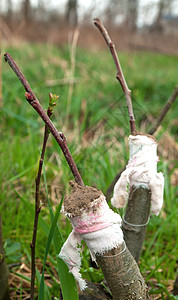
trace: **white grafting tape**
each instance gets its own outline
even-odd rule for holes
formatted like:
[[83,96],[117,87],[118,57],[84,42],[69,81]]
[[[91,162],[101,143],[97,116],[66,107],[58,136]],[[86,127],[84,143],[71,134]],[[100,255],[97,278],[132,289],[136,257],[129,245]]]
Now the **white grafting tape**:
[[111,200],[112,205],[118,208],[125,207],[128,197],[127,186],[131,187],[132,185],[139,186],[144,186],[150,188],[151,192],[151,209],[154,214],[158,215],[161,209],[163,202],[164,178],[162,173],[157,173],[157,163],[158,159],[157,152],[157,145],[156,141],[147,136],[141,135],[132,136],[132,134],[129,138],[129,142],[130,156],[128,164],[125,171],[121,175],[114,188],[113,198]]
[[[68,217],[72,224],[73,228],[72,232],[63,246],[59,255],[59,257],[65,261],[68,266],[70,271],[74,276],[79,283],[80,289],[82,290],[86,288],[86,284],[85,280],[81,278],[81,274],[79,272],[81,264],[81,259],[80,254],[81,250],[79,246],[81,242],[81,239],[85,241],[90,251],[92,259],[95,260],[95,255],[98,254],[102,255],[106,251],[113,249],[122,244],[123,240],[123,234],[121,228],[120,228],[122,220],[119,214],[113,212],[109,207],[103,194],[98,199],[94,200],[91,207],[91,210],[82,213],[82,215],[77,217]],[[92,208],[94,203],[95,209]]]

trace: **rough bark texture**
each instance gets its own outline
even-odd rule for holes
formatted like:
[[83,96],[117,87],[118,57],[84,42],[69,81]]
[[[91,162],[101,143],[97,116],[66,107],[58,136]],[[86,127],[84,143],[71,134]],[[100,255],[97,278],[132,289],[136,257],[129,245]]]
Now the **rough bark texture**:
[[[96,259],[102,270],[106,280],[110,288],[111,292],[113,296],[113,300],[130,300],[128,299],[136,300],[140,299],[144,300],[149,298],[147,294],[147,288],[142,277],[136,262],[127,248],[123,251],[125,247],[124,242],[122,245],[116,248],[106,252],[101,256],[97,255]],[[116,255],[121,252],[122,254]]]
[[176,295],[174,296],[178,295],[178,276],[177,276],[174,283],[173,290],[173,295]]
[[[149,187],[145,186],[141,186],[137,187],[133,186],[130,191],[129,198],[124,218],[125,221],[131,224],[139,225],[142,224],[146,224],[148,220],[150,212],[150,203],[151,193]],[[146,233],[147,225],[143,226],[133,226],[129,225],[123,221],[122,230],[123,228],[124,237],[126,244],[132,255],[135,259],[138,264],[138,261],[141,253],[142,245],[145,238]]]
[[0,216],[0,300],[8,300],[10,299],[9,295],[8,282],[8,268],[5,262],[5,256],[3,246],[2,229],[1,214]]

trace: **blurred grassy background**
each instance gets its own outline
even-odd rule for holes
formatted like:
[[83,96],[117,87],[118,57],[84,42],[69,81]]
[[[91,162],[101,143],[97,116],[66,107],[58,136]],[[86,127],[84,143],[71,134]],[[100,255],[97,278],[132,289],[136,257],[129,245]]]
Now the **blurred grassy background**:
[[[75,49],[68,45],[62,47],[45,44],[38,44],[21,42],[13,46],[3,43],[3,52],[9,52],[22,70],[43,107],[47,109],[49,92],[59,94],[60,98],[55,109],[53,120],[58,130],[66,135],[69,147],[81,174],[85,184],[95,186],[105,192],[119,170],[124,166],[128,159],[128,147],[129,123],[126,104],[121,88],[115,78],[115,68],[109,51],[96,51],[79,48]],[[23,87],[6,63],[2,62],[3,104],[0,113],[1,118],[0,173],[1,188],[0,201],[3,224],[3,233],[8,264],[15,263],[22,261],[29,267],[28,255],[32,236],[33,218],[33,213],[28,203],[34,203],[35,179],[42,142],[44,125],[36,113],[25,100]],[[176,189],[177,175],[176,162],[177,106],[175,102],[155,135],[159,142],[158,150],[160,159],[158,170],[163,172],[165,177],[165,183],[164,206],[159,217],[151,216],[140,262],[141,271],[149,286],[153,299],[174,299],[171,293],[176,274]],[[177,57],[166,55],[143,52],[126,52],[118,54],[129,87],[132,91],[132,96],[137,128],[146,133],[155,121],[177,82],[178,74]],[[68,194],[69,190],[68,182],[72,177],[68,166],[54,138],[50,137],[45,158],[45,165],[49,197],[55,209],[63,194]],[[41,222],[38,229],[37,246],[37,255],[40,270],[46,244],[46,235]],[[85,248],[84,255],[83,272],[87,278],[100,281],[102,277],[101,273],[92,269],[90,265],[88,252]],[[52,246],[48,258],[48,273],[53,274],[51,291],[52,295],[58,295],[58,283],[52,266],[56,264]],[[46,223],[51,223],[47,207],[45,185],[42,181],[41,190],[41,199],[44,204],[40,215]],[[59,225],[66,240],[71,228],[67,220],[60,214]]]

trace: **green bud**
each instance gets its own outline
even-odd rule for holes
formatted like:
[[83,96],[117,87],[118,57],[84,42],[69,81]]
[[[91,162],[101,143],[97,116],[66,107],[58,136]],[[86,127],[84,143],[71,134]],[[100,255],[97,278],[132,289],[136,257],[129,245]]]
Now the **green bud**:
[[60,96],[55,94],[49,93],[49,108],[51,111],[52,112],[53,112],[53,108],[56,104],[56,102],[59,97]]

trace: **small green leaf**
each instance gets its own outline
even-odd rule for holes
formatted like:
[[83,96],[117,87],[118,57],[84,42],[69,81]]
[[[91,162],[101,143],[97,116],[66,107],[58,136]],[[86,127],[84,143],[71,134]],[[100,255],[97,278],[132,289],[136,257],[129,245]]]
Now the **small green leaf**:
[[18,261],[20,260],[22,255],[20,251],[21,251],[21,244],[18,242],[11,241],[9,238],[5,241],[4,245],[5,255],[9,260],[14,261],[12,262]]
[[56,104],[57,99],[58,101],[59,95],[54,94],[50,93],[49,94],[49,108],[52,114],[53,112],[53,108]]

